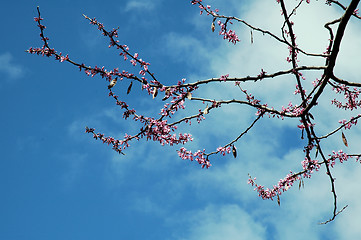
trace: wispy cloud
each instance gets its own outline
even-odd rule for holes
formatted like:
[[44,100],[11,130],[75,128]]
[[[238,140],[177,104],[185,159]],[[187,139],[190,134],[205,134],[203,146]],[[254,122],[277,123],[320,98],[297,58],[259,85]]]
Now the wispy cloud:
[[4,72],[10,79],[16,79],[22,76],[24,71],[22,67],[19,65],[13,62],[13,57],[11,53],[10,53],[7,52],[0,55],[0,72]]
[[226,205],[209,205],[195,212],[189,212],[184,220],[190,227],[182,233],[183,236],[176,238],[180,240],[187,239],[207,240],[230,239],[252,239],[257,240],[266,239],[266,227],[260,222],[256,220],[248,213],[243,209],[237,205]]
[[133,11],[140,10],[144,11],[145,10],[149,10],[147,11],[154,9],[159,1],[160,0],[155,1],[139,0],[130,0],[132,1],[128,1],[126,5],[124,10],[127,11]]

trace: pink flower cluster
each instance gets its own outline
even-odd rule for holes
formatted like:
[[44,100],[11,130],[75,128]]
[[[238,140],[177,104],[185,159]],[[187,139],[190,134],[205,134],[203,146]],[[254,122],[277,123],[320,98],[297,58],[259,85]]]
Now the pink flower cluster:
[[227,75],[222,75],[220,78],[221,81],[226,81],[229,76],[229,74],[225,74]]
[[217,152],[218,152],[224,156],[227,154],[230,154],[231,152],[231,147],[229,146],[227,147],[219,147],[217,148]]
[[193,91],[197,89],[197,86],[192,86],[182,87],[182,84],[184,84],[186,79],[182,79],[181,81],[178,81],[177,86],[171,87],[172,88],[166,87],[164,87],[160,88],[160,91],[165,92],[165,97],[162,99],[165,100],[171,98],[171,102],[170,103],[166,103],[162,109],[161,110],[160,115],[165,116],[171,117],[174,113],[180,109],[185,109],[184,102],[185,104],[185,99],[189,97],[189,96]]
[[271,199],[271,200],[278,195],[280,195],[291,187],[292,187],[295,181],[301,178],[297,175],[295,176],[291,171],[284,179],[280,179],[278,183],[271,189],[267,188],[265,190],[265,187],[256,183],[256,178],[251,178],[251,176],[249,177],[248,182],[251,186],[255,186],[254,190],[258,192],[259,196],[263,199]]
[[218,20],[217,24],[221,27],[221,31],[218,33],[223,36],[223,39],[227,40],[232,43],[235,44],[240,41],[235,31],[231,30],[227,30],[227,25],[228,23],[232,24],[232,22],[228,21],[228,18],[225,23],[223,23],[219,20]]
[[320,169],[320,165],[317,160],[313,160],[305,158],[305,159],[302,163],[303,171],[299,173],[296,174],[291,171],[290,172],[285,178],[279,180],[276,186],[275,184],[272,189],[266,188],[265,190],[265,187],[256,183],[256,178],[252,178],[250,175],[247,183],[252,185],[250,186],[255,186],[254,190],[258,192],[260,197],[262,197],[262,199],[271,199],[271,200],[278,195],[280,195],[284,192],[288,190],[293,186],[296,181],[301,179],[301,176],[305,178],[310,178],[312,173],[319,170]]
[[[289,51],[289,55],[286,59],[287,62],[292,62],[293,58],[297,67],[297,62],[299,62],[299,60],[297,59],[299,51],[298,49],[293,50],[294,48],[290,46],[288,47]],[[285,31],[287,34],[288,35],[289,35],[288,31],[285,30]],[[297,48],[297,45],[294,47]],[[296,38],[295,35],[294,38]]]
[[302,174],[304,178],[310,178],[312,173],[313,173],[315,169],[315,171],[319,171],[320,167],[320,165],[317,160],[313,160],[306,158],[305,159],[305,160],[301,162],[302,165],[304,170],[303,174]]
[[332,154],[328,155],[330,156],[329,160],[331,167],[334,167],[335,163],[335,160],[337,159],[341,162],[339,163],[344,163],[342,162],[349,160],[347,159],[352,157],[350,156],[349,156],[341,150],[337,151],[339,152],[332,151]]
[[168,125],[166,120],[160,121],[152,118],[134,115],[136,121],[138,120],[143,123],[145,127],[141,128],[141,132],[136,135],[132,136],[125,134],[124,140],[118,140],[111,137],[104,137],[104,135],[100,133],[94,133],[95,129],[86,127],[86,133],[93,133],[93,137],[96,139],[99,139],[103,141],[103,143],[112,144],[114,150],[120,153],[127,147],[129,147],[129,141],[133,139],[139,139],[144,137],[148,140],[158,141],[162,145],[168,145],[172,146],[175,144],[184,144],[189,141],[193,140],[191,135],[186,133],[184,134],[170,134],[178,127]]
[[203,1],[201,0],[192,0],[191,3],[192,5],[199,4]]
[[162,108],[160,113],[162,116],[166,116],[170,117],[175,114],[176,111],[180,109],[185,109],[184,104],[185,103],[184,99],[182,95],[178,95],[178,96],[174,98],[178,98],[177,97],[180,99],[174,99],[170,102],[172,103],[166,103],[163,108]]
[[[230,21],[230,18],[227,18],[224,24],[219,19],[217,22],[221,29],[219,33],[219,35],[223,35],[223,39],[227,40],[232,43],[235,44],[240,41],[235,31],[231,30],[227,30],[227,25],[233,23]],[[198,4],[198,6],[201,10],[200,11],[201,16],[205,11],[208,14],[206,15],[211,15],[214,17],[213,22],[218,17],[219,17],[218,13],[219,11],[218,9],[212,10],[211,11],[211,6],[209,5],[204,6],[202,3],[202,0],[192,0],[191,2],[193,6],[194,5]],[[213,30],[214,32],[214,27]]]
[[[294,93],[296,95],[301,93],[301,90],[300,91],[299,86],[297,83],[296,88],[296,89]],[[302,91],[303,91],[303,95],[305,95],[306,91],[304,88]]]
[[[189,141],[193,140],[190,134],[185,133],[185,134],[170,134],[178,128],[174,125],[168,125],[167,120],[155,119],[150,117],[146,117],[141,115],[137,115],[135,109],[128,109],[128,105],[124,102],[119,100],[117,94],[116,96],[111,90],[109,95],[114,97],[118,105],[127,110],[123,113],[123,117],[126,119],[131,115],[133,115],[133,120],[138,121],[142,123],[144,127],[142,127],[137,135],[131,136],[121,142],[127,142],[133,138],[137,139],[145,137],[148,140],[158,141],[162,145],[166,145],[166,144],[171,146],[175,144],[184,144]],[[180,108],[184,108],[183,105],[185,96],[182,92],[182,94],[175,96],[173,100],[172,111],[175,111]],[[170,108],[162,111],[167,112],[169,116]],[[184,80],[178,84],[184,83]],[[166,114],[162,115],[166,117]],[[179,101],[178,96],[181,100]]]
[[346,129],[349,129],[353,126],[351,125],[356,125],[357,123],[357,118],[361,116],[361,115],[360,113],[357,117],[351,118],[351,120],[350,121],[346,121],[346,119],[340,120],[339,121],[340,124],[344,125],[345,130]]
[[122,152],[125,148],[129,147],[129,143],[127,143],[131,140],[131,136],[125,134],[124,140],[119,140],[115,139],[112,137],[105,137],[104,134],[94,132],[95,130],[94,128],[90,128],[86,127],[86,133],[92,133],[94,139],[99,139],[105,143],[113,145],[113,149],[117,152],[120,153],[124,153]]
[[34,20],[38,23],[37,27],[38,26],[40,30],[40,37],[44,44],[42,48],[34,48],[30,47],[27,51],[32,54],[35,54],[49,57],[57,53],[56,52],[54,49],[49,49],[47,41],[50,39],[47,37],[45,37],[43,32],[45,28],[47,27],[41,24],[41,20],[43,20],[44,19],[39,16],[39,17],[35,17]]
[[184,133],[186,134],[179,133],[179,134],[178,138],[175,133],[171,135],[170,132],[175,130],[177,126],[170,126],[167,124],[167,120],[160,121],[150,118],[144,118],[149,124],[144,130],[144,134],[148,140],[150,139],[154,141],[159,141],[161,145],[169,144],[171,146],[182,143],[183,144],[189,141],[193,140],[190,134]]
[[[204,117],[205,113],[200,109],[198,110],[199,112],[196,118],[197,122],[198,123],[199,123],[206,118]],[[191,125],[191,123],[189,120],[189,125]]]
[[205,149],[203,149],[203,151],[198,150],[197,152],[193,153],[191,151],[187,151],[183,146],[180,150],[177,151],[179,156],[184,160],[188,160],[192,161],[195,160],[200,164],[202,165],[202,168],[206,168],[208,169],[211,165],[208,159],[209,158],[205,158]]
[[360,94],[360,89],[356,88],[353,88],[351,91],[349,87],[343,84],[339,84],[335,87],[333,87],[333,90],[338,94],[344,93],[344,97],[347,101],[346,103],[342,103],[342,102],[335,99],[334,99],[330,102],[335,105],[337,107],[343,109],[348,109],[352,111],[352,110],[356,109],[361,106],[361,102],[358,98]]
[[219,11],[218,9],[212,10],[211,11],[211,6],[209,5],[204,6],[202,3],[202,0],[193,0],[191,1],[192,5],[198,4],[198,6],[201,10],[200,11],[200,15],[202,15],[204,10],[205,12],[206,10],[207,15],[215,15]]
[[316,124],[307,123],[305,124],[302,120],[298,120],[302,123],[299,125],[297,125],[297,127],[303,130],[303,129],[308,128],[315,125]]
[[[289,113],[290,113],[295,116],[299,116],[303,113],[304,109],[302,107],[298,106],[295,106],[291,103],[293,102],[289,102],[288,106],[286,107],[282,106],[282,110],[281,112],[282,114]],[[282,118],[283,120],[283,116],[281,116]]]

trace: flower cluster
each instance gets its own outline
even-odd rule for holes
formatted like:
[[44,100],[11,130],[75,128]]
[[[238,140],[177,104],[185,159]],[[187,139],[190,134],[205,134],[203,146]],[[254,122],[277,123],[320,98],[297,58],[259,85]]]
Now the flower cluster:
[[287,174],[285,178],[279,180],[276,186],[275,184],[272,189],[268,188],[265,188],[264,186],[256,184],[256,178],[251,178],[253,177],[249,176],[248,182],[251,186],[255,186],[254,190],[258,192],[259,196],[263,199],[269,199],[273,200],[273,198],[279,195],[288,190],[293,186],[296,181],[301,179],[301,176],[305,178],[310,178],[312,173],[319,170],[320,169],[320,165],[317,160],[313,160],[305,158],[305,160],[301,162],[303,169],[303,171],[296,174],[291,171]]
[[144,126],[138,134],[133,136],[126,134],[123,140],[118,140],[111,137],[104,137],[104,135],[100,133],[94,133],[95,129],[86,127],[86,133],[93,133],[94,138],[102,140],[105,143],[113,145],[113,149],[119,153],[121,153],[127,147],[129,147],[129,141],[133,139],[139,139],[144,137],[148,140],[158,141],[162,145],[168,145],[172,146],[178,144],[184,144],[189,141],[193,140],[191,135],[186,133],[185,134],[179,133],[178,136],[175,134],[170,134],[178,127],[167,124],[167,120],[160,121],[152,118],[141,116],[135,115],[134,118],[137,121],[144,123]]
[[226,81],[229,76],[229,74],[225,74],[227,75],[222,75],[220,78],[221,81]]
[[202,3],[202,0],[193,0],[191,1],[192,5],[198,4],[199,9],[201,9],[200,11],[200,15],[202,15],[204,10],[207,14],[208,15],[215,15],[220,10],[217,10],[219,9],[211,10],[211,6],[209,5],[204,6]]
[[40,13],[39,12],[39,17],[35,17],[34,20],[34,21],[38,23],[37,27],[38,26],[40,30],[40,37],[44,44],[42,47],[43,48],[33,48],[31,47],[26,51],[32,54],[35,54],[49,57],[57,53],[56,52],[54,49],[49,48],[48,43],[49,38],[44,36],[44,29],[46,29],[46,26],[42,25],[41,22],[44,19],[40,17]]
[[203,1],[201,0],[192,0],[191,3],[192,5],[199,4]]
[[223,36],[223,39],[227,40],[232,43],[235,44],[240,41],[235,31],[231,30],[227,30],[227,27],[228,23],[232,24],[232,22],[228,21],[228,18],[225,23],[222,23],[220,20],[217,22],[220,27],[221,27],[221,31],[218,33]]
[[347,86],[343,84],[339,84],[335,87],[333,87],[333,90],[337,93],[335,94],[339,94],[343,93],[344,94],[344,98],[348,101],[345,103],[343,103],[335,99],[334,99],[330,102],[335,105],[337,107],[343,109],[348,109],[352,111],[352,110],[356,109],[361,106],[361,102],[358,98],[360,94],[360,89],[356,88],[353,88],[352,90]]
[[231,147],[229,146],[227,147],[219,147],[217,148],[217,152],[223,155],[224,156],[227,154],[231,153]]
[[[288,47],[289,51],[289,55],[286,59],[286,61],[290,63],[290,61],[291,63],[293,59],[296,65],[294,66],[297,66],[297,62],[299,62],[298,57],[299,50],[297,49],[297,45],[293,47],[289,46]],[[289,35],[288,31],[285,30],[285,32],[286,32],[288,36]],[[296,38],[295,35],[294,38]]]
[[349,129],[353,126],[351,125],[356,125],[357,123],[357,118],[361,117],[361,114],[360,114],[356,117],[350,119],[352,120],[347,121],[346,119],[340,120],[339,121],[340,124],[344,125],[344,128],[347,129]]
[[54,49],[51,49],[45,46],[45,45],[41,48],[34,48],[30,47],[27,51],[32,54],[35,54],[49,57],[57,53],[56,52]]
[[315,125],[315,124],[310,123],[306,123],[306,125],[302,120],[298,120],[302,123],[299,125],[297,125],[297,127],[303,130],[303,129],[308,128]]
[[162,109],[161,110],[160,114],[163,116],[167,116],[171,117],[176,111],[180,109],[184,109],[184,99],[181,99],[181,95],[178,96],[180,99],[172,100],[171,103],[166,103]]
[[[203,112],[200,108],[198,111],[199,111],[198,115],[196,117],[197,123],[199,123],[206,118],[203,116],[206,114],[204,110]],[[191,124],[191,122],[189,121],[190,126]]]
[[280,179],[277,184],[278,185],[274,185],[272,189],[266,188],[264,186],[256,184],[256,178],[251,178],[251,176],[249,176],[248,182],[251,186],[255,186],[254,190],[258,192],[259,196],[263,199],[269,199],[273,200],[273,198],[281,194],[286,191],[291,187],[292,187],[295,181],[300,179],[301,177],[298,175],[294,175],[291,171],[284,179]]
[[186,79],[182,79],[182,81],[178,81],[178,82],[177,86],[169,87],[164,87],[160,88],[160,91],[165,92],[165,97],[161,100],[166,100],[170,98],[172,98],[171,99],[170,103],[168,103],[164,104],[164,106],[161,110],[160,115],[165,116],[171,117],[174,113],[180,109],[185,109],[184,103],[186,98],[191,99],[191,93],[198,88],[195,86],[182,87]]
[[124,140],[119,140],[115,139],[112,137],[105,137],[104,134],[99,133],[95,133],[95,129],[86,127],[86,133],[92,133],[94,139],[98,139],[109,145],[113,145],[113,148],[116,152],[125,154],[123,152],[123,150],[128,147],[129,147],[129,143],[127,143],[131,140],[131,136],[125,134]]
[[313,173],[315,169],[315,171],[319,171],[320,167],[320,165],[318,161],[317,160],[313,160],[306,158],[305,159],[305,160],[301,162],[302,165],[304,170],[303,174],[302,174],[304,178],[310,178],[312,173]]
[[[296,89],[294,93],[296,95],[301,93],[301,89],[300,91],[299,86],[297,83],[296,88]],[[306,90],[304,89],[302,89],[303,93],[304,96],[306,92]]]
[[202,168],[206,168],[208,169],[211,165],[208,159],[208,158],[205,157],[205,149],[203,149],[203,151],[198,150],[197,152],[193,153],[191,151],[187,151],[183,146],[180,150],[177,151],[179,156],[184,160],[188,160],[192,161],[195,160],[200,164],[202,165]]
[[[223,39],[227,40],[232,43],[235,44],[240,41],[235,31],[231,30],[227,30],[227,25],[232,23],[230,20],[230,18],[226,18],[226,21],[224,23],[218,19],[217,24],[220,26],[221,30],[219,31],[219,35],[223,36]],[[213,32],[215,28],[214,24],[214,20],[219,17],[221,17],[218,15],[219,9],[211,10],[211,6],[209,5],[204,6],[202,3],[202,0],[192,0],[191,2],[193,6],[194,5],[198,4],[198,6],[201,10],[200,11],[201,16],[205,11],[208,15],[212,15],[214,18],[212,24],[212,30]],[[222,18],[225,18],[223,15]]]
[[167,124],[167,120],[160,121],[150,118],[143,118],[150,124],[145,127],[144,132],[142,135],[144,134],[148,140],[152,139],[151,140],[160,142],[161,146],[166,144],[172,146],[175,144],[185,143],[193,140],[191,135],[186,133],[182,134],[180,133],[178,137],[174,134],[171,135],[170,132],[175,130],[177,128],[174,126],[170,126]]
[[347,159],[352,157],[348,155],[341,150],[337,151],[339,152],[332,151],[332,154],[329,154],[330,158],[329,157],[329,162],[332,168],[335,164],[335,160],[337,159],[341,162],[339,163],[344,163],[342,162],[349,160]]
[[[289,102],[288,106],[286,107],[282,106],[282,110],[281,112],[282,114],[289,113],[290,113],[295,116],[299,116],[303,113],[304,109],[301,107],[296,105],[295,107],[292,103],[293,102]],[[282,118],[283,120],[283,116],[281,116]]]

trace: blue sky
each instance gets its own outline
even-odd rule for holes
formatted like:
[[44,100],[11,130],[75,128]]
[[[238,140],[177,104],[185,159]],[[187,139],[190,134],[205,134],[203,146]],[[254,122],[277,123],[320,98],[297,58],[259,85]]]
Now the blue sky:
[[[132,143],[125,156],[119,155],[84,132],[86,126],[93,127],[107,135],[121,137],[126,133],[135,133],[139,125],[121,119],[122,113],[108,96],[107,83],[101,78],[90,78],[69,64],[25,53],[29,47],[42,47],[38,29],[33,19],[37,15],[36,6],[40,7],[51,46],[76,61],[85,64],[132,70],[117,54],[116,49],[108,49],[108,41],[81,16],[96,17],[108,30],[119,26],[119,40],[130,47],[130,52],[138,52],[143,59],[151,63],[150,68],[163,83],[172,84],[183,78],[191,82],[229,73],[231,77],[257,75],[262,68],[269,72],[289,67],[286,62],[287,50],[262,35],[254,34],[254,44],[250,44],[249,29],[236,25],[241,42],[233,46],[211,31],[211,18],[199,15],[199,10],[188,1],[142,0],[100,1],[18,1],[2,2],[3,35],[0,40],[0,96],[2,136],[0,142],[2,155],[0,163],[0,239],[16,240],[21,239],[169,239],[173,240],[196,239],[355,239],[361,235],[359,226],[361,213],[360,165],[352,160],[334,169],[340,209],[348,203],[348,208],[332,223],[322,226],[316,223],[329,219],[333,202],[328,179],[324,169],[305,182],[305,188],[299,191],[297,187],[282,195],[280,208],[275,201],[262,201],[247,183],[247,173],[257,177],[261,184],[271,187],[289,172],[301,170],[302,144],[296,122],[265,119],[237,145],[239,158],[235,159],[231,156],[213,158],[211,169],[203,170],[197,163],[180,160],[176,152],[177,148],[163,147],[156,143],[143,141]],[[252,121],[254,112],[249,109],[223,107],[217,116],[210,114],[202,125],[182,126],[182,131],[193,133],[194,141],[185,147],[194,150],[205,147],[209,152],[228,142]],[[328,40],[326,31],[314,22],[324,22],[340,16],[338,9],[328,7],[321,1],[311,1],[311,5],[300,8],[295,21],[300,44],[311,51],[323,52],[326,43],[316,39]],[[227,1],[216,0],[208,2],[226,15],[235,14],[259,26],[279,32],[281,17],[276,1]],[[361,26],[355,21],[351,21],[336,71],[349,79],[357,80],[359,65]],[[276,81],[251,89],[255,95],[272,103],[277,107],[288,104],[294,90],[294,83]],[[147,96],[135,85],[129,97],[125,93],[128,83],[116,85],[116,90],[139,111],[156,116],[164,102]],[[314,114],[320,119],[318,125],[321,132],[338,127],[337,121],[350,115],[328,108],[331,94],[320,101],[320,106]],[[221,99],[237,94],[231,87],[221,89],[210,86],[199,94]],[[356,127],[347,134],[350,144],[349,151],[353,153],[360,149],[360,128]],[[345,149],[339,136],[330,139],[324,146],[328,151]],[[306,64],[317,64],[322,62],[304,59]],[[311,83],[318,74],[308,74]],[[198,109],[189,105],[187,113]]]

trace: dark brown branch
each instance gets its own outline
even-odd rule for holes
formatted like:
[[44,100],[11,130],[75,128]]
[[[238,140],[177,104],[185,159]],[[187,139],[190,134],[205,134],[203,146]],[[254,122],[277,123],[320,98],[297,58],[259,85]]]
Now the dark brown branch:
[[307,112],[315,105],[317,101],[324,89],[327,84],[328,80],[334,75],[333,72],[336,61],[340,47],[341,42],[348,22],[351,16],[355,10],[360,0],[352,0],[349,6],[346,10],[344,14],[341,18],[334,41],[333,40],[333,45],[330,56],[328,59],[328,64],[326,69],[325,70],[323,78],[322,77],[322,82],[318,90],[315,94],[311,101],[305,109],[305,112]]
[[[337,1],[333,0],[328,0],[329,2],[334,3],[340,7],[344,10],[346,10],[346,7],[344,5]],[[360,19],[361,19],[361,17],[358,15],[354,13],[352,15],[357,18]]]
[[[257,82],[257,81],[269,78],[274,78],[278,76],[286,75],[292,73],[296,71],[311,70],[324,70],[327,68],[324,66],[301,66],[294,69],[292,69],[279,71],[271,74],[264,74],[261,76],[249,76],[241,78],[227,78],[227,82],[243,82],[252,81]],[[220,78],[212,78],[210,79],[200,80],[196,82],[192,83],[188,83],[180,85],[182,87],[193,86],[197,86],[203,84],[207,84],[213,82],[223,82],[225,81]],[[177,85],[169,85],[171,86],[166,86],[171,88],[174,87],[180,87]]]
[[341,79],[333,75],[332,77],[331,75],[331,79],[338,83],[343,84],[347,86],[361,87],[361,83],[351,82]]

